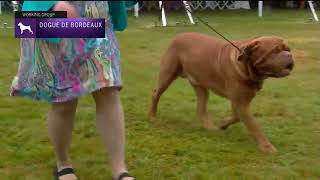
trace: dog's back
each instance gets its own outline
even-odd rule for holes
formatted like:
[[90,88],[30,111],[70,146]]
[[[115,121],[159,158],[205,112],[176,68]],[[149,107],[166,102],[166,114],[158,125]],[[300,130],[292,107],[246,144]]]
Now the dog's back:
[[217,53],[218,50],[219,52],[219,47],[222,47],[225,43],[220,41],[220,40],[207,35],[191,32],[186,32],[188,33],[183,33],[179,34],[174,38],[169,46],[168,51],[173,51],[176,53],[184,53],[188,52],[193,53],[201,53],[208,56],[208,52],[213,53]]

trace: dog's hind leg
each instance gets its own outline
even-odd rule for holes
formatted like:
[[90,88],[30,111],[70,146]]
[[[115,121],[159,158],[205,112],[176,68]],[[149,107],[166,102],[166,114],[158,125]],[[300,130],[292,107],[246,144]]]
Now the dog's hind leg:
[[149,117],[151,121],[155,118],[160,97],[163,93],[169,86],[177,77],[180,72],[180,66],[177,60],[170,57],[170,54],[165,56],[160,67],[160,72],[158,77],[158,81],[156,87],[153,91],[151,105],[149,111]]
[[234,103],[230,103],[232,104],[232,117],[229,118],[222,121],[223,122],[219,125],[219,129],[222,130],[226,130],[230,125],[240,122],[240,119],[238,114],[237,113],[235,108],[236,108]]
[[202,87],[194,85],[192,85],[194,89],[197,96],[197,115],[198,119],[201,121],[203,127],[208,130],[216,130],[212,123],[209,119],[207,109],[207,105],[209,93],[208,90]]

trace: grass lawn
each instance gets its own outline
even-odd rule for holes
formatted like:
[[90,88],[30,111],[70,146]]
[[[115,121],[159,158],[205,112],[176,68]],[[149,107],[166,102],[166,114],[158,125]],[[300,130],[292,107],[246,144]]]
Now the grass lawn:
[[[121,47],[124,88],[121,93],[126,117],[127,159],[130,172],[140,180],[189,180],[238,179],[320,179],[320,28],[320,24],[308,21],[312,13],[303,10],[281,11],[266,11],[264,18],[259,18],[256,11],[222,11],[198,12],[199,15],[227,37],[233,39],[246,38],[261,35],[277,35],[287,39],[296,59],[296,65],[292,75],[286,78],[267,80],[263,89],[254,100],[252,110],[257,121],[271,141],[279,150],[278,154],[268,155],[259,152],[244,126],[241,122],[222,133],[206,132],[195,119],[195,94],[187,81],[179,79],[169,88],[160,101],[158,121],[151,123],[147,121],[147,112],[151,93],[158,71],[160,59],[172,37],[181,32],[192,31],[205,33],[217,36],[205,26],[185,27],[153,28],[154,22],[157,18],[157,13],[141,13],[139,19],[129,16],[129,27],[126,31],[117,33]],[[54,154],[47,137],[46,116],[48,104],[31,101],[25,98],[14,98],[8,96],[11,81],[16,72],[19,58],[19,47],[18,40],[12,37],[12,29],[0,29],[0,180],[41,180],[52,179],[51,173],[54,162]],[[80,99],[71,151],[74,164],[80,179],[89,180],[110,179],[110,168],[107,164],[106,152],[95,129],[95,106],[91,96],[86,96]],[[215,124],[230,114],[229,101],[211,94],[209,105],[209,113]],[[186,13],[168,13],[169,20],[186,20]],[[12,14],[0,15],[0,23],[13,20]]]

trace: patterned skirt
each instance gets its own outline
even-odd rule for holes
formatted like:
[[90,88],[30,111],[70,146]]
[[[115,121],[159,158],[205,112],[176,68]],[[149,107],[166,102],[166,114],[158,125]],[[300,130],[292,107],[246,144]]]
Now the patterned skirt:
[[26,96],[36,100],[43,100],[49,102],[63,102],[71,100],[85,94],[90,93],[105,87],[121,87],[120,54],[118,45],[112,25],[106,27],[106,38],[82,38],[64,39],[59,43],[52,43],[37,39],[21,39],[20,45],[21,49],[20,58],[20,62],[17,74],[12,83],[10,96]]

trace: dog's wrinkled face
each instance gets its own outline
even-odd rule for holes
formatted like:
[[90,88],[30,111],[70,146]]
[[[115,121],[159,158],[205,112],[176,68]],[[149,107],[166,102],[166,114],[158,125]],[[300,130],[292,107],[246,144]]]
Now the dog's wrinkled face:
[[[263,76],[270,77],[284,77],[289,75],[294,66],[294,61],[292,55],[288,46],[284,41],[284,40],[278,37],[270,36],[272,37],[262,37],[255,39],[246,45],[242,48],[245,54],[246,54],[245,59],[250,63],[251,63],[255,71],[259,74]],[[239,57],[239,61],[245,58],[243,57]]]

